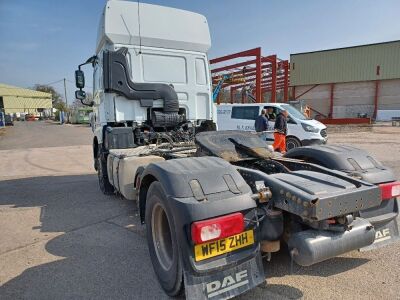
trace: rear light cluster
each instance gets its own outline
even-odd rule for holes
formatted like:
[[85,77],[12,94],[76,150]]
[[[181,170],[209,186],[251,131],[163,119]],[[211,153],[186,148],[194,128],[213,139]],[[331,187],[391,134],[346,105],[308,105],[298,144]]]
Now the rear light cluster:
[[205,242],[209,242],[231,236],[240,233],[244,231],[244,218],[242,213],[236,213],[224,216],[206,220],[194,222],[191,226],[191,233],[192,239],[195,244],[201,244]]
[[381,184],[379,186],[381,190],[381,196],[382,200],[388,200],[392,198],[400,196],[400,182],[393,182],[389,183]]

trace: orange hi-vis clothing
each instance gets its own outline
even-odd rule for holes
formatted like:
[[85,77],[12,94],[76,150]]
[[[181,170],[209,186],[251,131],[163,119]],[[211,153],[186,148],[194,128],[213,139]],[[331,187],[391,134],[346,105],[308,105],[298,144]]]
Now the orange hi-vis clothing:
[[281,153],[285,153],[286,151],[286,138],[285,134],[280,133],[278,132],[274,132],[274,140],[273,147],[275,151],[279,149],[279,150]]

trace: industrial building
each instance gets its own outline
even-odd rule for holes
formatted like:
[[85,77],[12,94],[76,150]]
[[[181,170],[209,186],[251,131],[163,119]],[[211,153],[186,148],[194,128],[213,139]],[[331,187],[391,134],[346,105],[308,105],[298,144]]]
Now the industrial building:
[[400,117],[400,41],[394,41],[352,47],[293,54],[290,55],[290,74],[291,98],[304,100],[312,109],[314,117],[339,119],[344,118],[356,118],[363,116],[379,120],[389,120],[393,117]]
[[17,87],[0,83],[0,110],[6,114],[21,113],[30,113],[35,114],[44,111],[48,111],[52,109],[52,94],[18,87]]
[[210,60],[214,88],[222,88],[216,100],[217,103],[228,102],[234,103],[263,102],[286,102],[292,100],[301,100],[301,107],[307,106],[311,111],[311,116],[322,120],[327,123],[349,123],[370,122],[370,119],[383,120],[389,120],[393,117],[400,117],[400,41],[388,42],[350,47],[294,54],[290,54],[290,63],[286,60],[279,59],[274,53],[263,57],[261,47],[215,58]]

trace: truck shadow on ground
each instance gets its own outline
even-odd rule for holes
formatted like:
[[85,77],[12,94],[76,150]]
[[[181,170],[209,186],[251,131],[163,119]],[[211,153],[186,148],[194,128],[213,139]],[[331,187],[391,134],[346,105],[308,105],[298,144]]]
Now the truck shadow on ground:
[[281,277],[289,275],[301,275],[323,277],[327,277],[345,272],[358,267],[368,262],[370,260],[365,258],[343,257],[336,257],[311,266],[305,267],[300,266],[295,263],[292,264],[289,252],[283,244],[281,251],[278,253],[274,253],[270,262],[264,261],[264,266],[266,277]]
[[[105,196],[98,190],[97,175],[79,175],[75,176],[43,177],[0,181],[0,205],[10,206],[15,209],[41,207],[39,225],[25,229],[29,232],[38,230],[42,233],[58,232],[65,233],[48,241],[44,236],[42,240],[45,244],[45,250],[59,259],[28,268],[19,275],[5,282],[0,288],[0,299],[28,298],[33,299],[69,299],[73,298],[110,299],[168,299],[159,285],[153,272],[148,252],[144,226],[140,225],[135,202],[123,200],[116,196]],[[294,267],[295,275],[330,276],[354,268],[366,262],[366,259],[337,258],[313,267],[304,268]],[[284,299],[299,299],[304,295],[299,289],[286,285],[272,284],[257,288],[243,295],[246,298],[259,299],[268,294],[269,298]],[[284,252],[273,256],[273,261],[265,264],[267,278],[284,276],[290,274],[290,260]],[[28,259],[31,243],[20,248],[25,252],[23,259]],[[24,219],[16,221],[23,223]]]

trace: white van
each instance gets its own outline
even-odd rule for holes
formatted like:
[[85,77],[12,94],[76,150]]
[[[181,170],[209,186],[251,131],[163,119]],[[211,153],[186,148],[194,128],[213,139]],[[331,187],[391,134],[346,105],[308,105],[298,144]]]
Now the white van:
[[[293,148],[315,144],[325,144],[327,141],[327,135],[326,126],[318,121],[317,120],[309,119],[294,107],[292,105],[285,103],[258,103],[254,104],[222,104],[217,106],[217,120],[218,130],[235,130],[254,131],[255,120],[260,114],[262,109],[266,109],[269,122],[269,127],[271,131],[273,131],[275,118],[281,110],[287,110],[289,114],[287,122],[288,124],[288,131],[286,141],[287,151]],[[267,141],[273,141],[273,132],[267,134]]]

